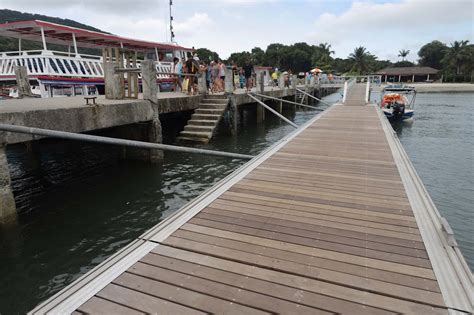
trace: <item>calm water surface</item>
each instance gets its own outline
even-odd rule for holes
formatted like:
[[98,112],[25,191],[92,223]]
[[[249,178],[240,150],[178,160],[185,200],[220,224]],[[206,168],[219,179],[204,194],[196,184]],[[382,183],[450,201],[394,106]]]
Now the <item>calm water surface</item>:
[[[243,163],[237,160],[170,153],[165,154],[164,164],[154,165],[120,160],[118,148],[47,140],[42,141],[33,154],[28,154],[22,145],[10,147],[8,154],[16,199],[24,214],[19,217],[18,223],[0,229],[0,314],[23,313],[65,286],[172,213],[231,172]],[[413,123],[395,126],[402,142],[440,211],[448,218],[470,266],[474,267],[473,216],[473,144],[472,115],[469,110],[472,105],[472,94],[420,94],[417,101],[417,115]],[[218,135],[206,148],[252,154],[256,154],[294,129],[268,114],[264,125],[256,125],[254,115],[247,113],[237,136]],[[314,111],[286,111],[286,115],[299,125],[316,115]],[[338,100],[339,94],[325,98],[330,101]]]

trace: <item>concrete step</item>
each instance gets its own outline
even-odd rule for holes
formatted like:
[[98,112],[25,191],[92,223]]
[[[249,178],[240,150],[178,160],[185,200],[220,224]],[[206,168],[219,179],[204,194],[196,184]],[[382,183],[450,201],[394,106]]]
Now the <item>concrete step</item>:
[[202,105],[203,104],[222,104],[227,105],[228,103],[228,99],[207,99],[205,98],[201,100]]
[[206,104],[200,103],[198,108],[201,109],[220,109],[225,110],[227,107],[227,105],[221,104]]
[[203,114],[205,115],[212,114],[221,116],[224,111],[224,109],[205,109],[198,107],[200,108],[196,109],[194,113],[197,114]]
[[187,143],[201,143],[206,144],[208,143],[210,139],[206,138],[199,138],[183,136],[178,136],[177,139],[178,142]]
[[193,114],[191,118],[194,120],[194,119],[199,120],[218,121],[219,120],[221,115],[211,114]]
[[201,132],[208,132],[212,133],[215,127],[216,126],[209,126],[195,125],[189,124],[184,127],[184,131]]
[[213,120],[206,120],[192,119],[188,121],[188,125],[203,126],[210,126],[214,127],[216,125],[217,121]]
[[191,138],[206,138],[210,139],[212,136],[212,132],[207,132],[189,131],[184,131],[184,130],[180,132],[179,136]]
[[227,100],[227,97],[224,95],[223,95],[207,94],[204,99],[223,99]]

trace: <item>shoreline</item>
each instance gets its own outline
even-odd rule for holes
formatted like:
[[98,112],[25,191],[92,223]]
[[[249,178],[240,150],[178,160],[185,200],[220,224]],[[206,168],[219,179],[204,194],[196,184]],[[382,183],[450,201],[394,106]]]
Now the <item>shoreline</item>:
[[468,83],[403,83],[411,86],[415,86],[417,93],[443,93],[447,92],[454,93],[470,92],[474,92],[474,84]]

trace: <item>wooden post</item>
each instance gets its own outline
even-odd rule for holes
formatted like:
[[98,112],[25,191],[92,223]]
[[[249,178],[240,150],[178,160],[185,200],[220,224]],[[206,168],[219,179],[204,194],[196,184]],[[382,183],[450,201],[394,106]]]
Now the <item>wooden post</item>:
[[10,174],[6,154],[6,145],[0,143],[0,222],[16,216],[16,207],[14,198],[10,184],[11,184]]
[[157,82],[157,75],[156,71],[155,62],[151,60],[145,60],[141,62],[142,77],[143,99],[151,101],[153,103],[158,104],[158,96],[159,90]]
[[19,98],[28,97],[32,97],[31,87],[30,86],[27,73],[27,68],[24,66],[15,66],[14,69],[16,80],[18,92],[18,96]]

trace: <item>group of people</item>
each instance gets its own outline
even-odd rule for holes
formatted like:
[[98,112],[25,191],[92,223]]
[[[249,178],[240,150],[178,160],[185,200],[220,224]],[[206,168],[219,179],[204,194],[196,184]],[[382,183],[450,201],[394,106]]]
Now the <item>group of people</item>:
[[225,92],[225,81],[226,73],[232,75],[232,81],[234,90],[239,85],[241,89],[245,83],[247,92],[253,87],[253,79],[254,73],[253,66],[248,60],[240,70],[235,63],[228,69],[232,72],[226,71],[227,66],[222,61],[217,59],[212,61],[208,64],[204,61],[200,61],[196,54],[190,57],[183,63],[177,56],[173,60],[172,72],[175,78],[176,89],[189,95],[194,95],[198,93],[198,76],[205,76],[207,89],[211,93]]

